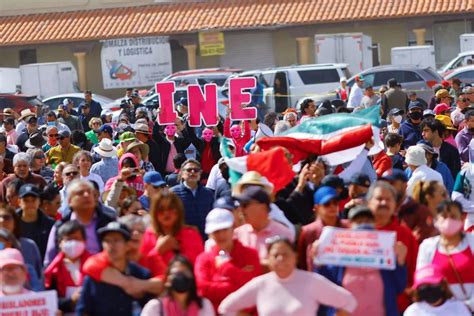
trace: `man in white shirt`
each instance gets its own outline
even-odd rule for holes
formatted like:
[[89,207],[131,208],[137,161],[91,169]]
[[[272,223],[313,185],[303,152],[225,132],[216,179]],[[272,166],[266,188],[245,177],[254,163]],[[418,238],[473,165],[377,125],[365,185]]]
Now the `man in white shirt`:
[[406,189],[407,196],[411,196],[413,191],[414,185],[419,181],[437,181],[443,184],[443,179],[441,174],[427,166],[427,162],[425,154],[425,150],[420,146],[416,145],[408,148],[405,161],[410,169],[414,172],[413,173],[407,184],[407,191]]
[[358,108],[361,104],[362,99],[364,95],[363,89],[364,85],[364,78],[361,76],[356,76],[355,79],[355,83],[351,89],[348,101],[347,107],[350,108]]

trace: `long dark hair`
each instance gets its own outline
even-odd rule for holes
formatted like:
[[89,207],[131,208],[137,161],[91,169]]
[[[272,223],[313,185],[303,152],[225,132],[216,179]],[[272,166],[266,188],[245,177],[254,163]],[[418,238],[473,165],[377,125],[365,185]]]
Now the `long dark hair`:
[[[193,267],[191,263],[188,259],[181,255],[175,255],[169,263],[166,273],[165,284],[168,279],[170,275],[170,272],[174,264],[179,263],[185,266],[191,273],[193,277],[193,283],[189,291],[187,301],[187,307],[194,301],[201,309],[203,306],[202,299],[197,293],[197,288],[194,274]],[[172,289],[168,288],[164,291],[166,296],[171,296],[171,290]]]

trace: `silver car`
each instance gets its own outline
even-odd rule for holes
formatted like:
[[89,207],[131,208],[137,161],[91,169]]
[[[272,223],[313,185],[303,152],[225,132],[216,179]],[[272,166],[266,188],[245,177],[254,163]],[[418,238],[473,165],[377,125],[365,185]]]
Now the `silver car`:
[[[413,66],[387,65],[383,66],[378,66],[367,69],[358,74],[363,76],[365,81],[365,86],[373,86],[374,90],[378,90],[382,85],[386,85],[388,81],[393,78],[400,84],[405,91],[415,91],[419,97],[429,103],[433,93],[432,87],[436,84],[441,82],[444,79],[435,71],[429,67],[421,68]],[[352,87],[355,81],[355,75],[347,81],[349,86]]]

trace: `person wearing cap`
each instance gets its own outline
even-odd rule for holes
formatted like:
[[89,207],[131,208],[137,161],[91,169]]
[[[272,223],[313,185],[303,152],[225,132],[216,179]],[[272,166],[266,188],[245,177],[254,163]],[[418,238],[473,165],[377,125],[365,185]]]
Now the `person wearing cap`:
[[[18,136],[16,144],[20,150],[20,151],[26,152],[27,148],[25,144],[31,134],[37,131],[38,129],[37,117],[36,116],[33,112],[24,110],[23,112],[22,110],[22,115],[19,119],[23,119],[26,124],[26,128],[22,127],[24,128],[18,132]],[[18,124],[17,127],[18,129]]]
[[439,89],[435,94],[435,101],[437,105],[444,103],[450,107],[453,101],[453,98],[445,88],[441,88],[443,89]]
[[41,255],[44,259],[49,234],[51,229],[54,224],[54,220],[45,215],[42,210],[39,209],[40,203],[40,190],[35,185],[29,184],[24,184],[19,191],[19,209],[16,211],[20,219],[19,224],[22,236],[33,240],[37,245]]
[[201,295],[209,299],[213,304],[216,310],[219,305],[225,297],[236,290],[255,277],[262,273],[258,254],[256,250],[245,246],[234,237],[234,217],[231,211],[225,209],[215,208],[209,212],[206,218],[206,227],[205,232],[216,243],[211,249],[202,253],[197,257],[194,270],[198,289]]
[[449,116],[451,112],[452,108],[448,105],[445,103],[441,103],[436,105],[433,111],[434,111],[435,115],[447,115]]
[[15,179],[19,179],[26,183],[37,185],[40,190],[41,190],[46,186],[46,182],[43,177],[35,174],[30,171],[31,160],[31,156],[29,154],[22,152],[15,154],[13,161],[13,173],[4,178],[1,183],[1,200],[6,202],[6,196],[8,184]]
[[401,123],[403,119],[403,117],[404,111],[397,108],[392,108],[388,113],[387,118],[390,122],[390,123],[387,127],[388,132],[391,133],[398,133],[400,128]]
[[160,173],[156,171],[150,171],[145,173],[143,178],[144,184],[144,191],[143,195],[139,197],[139,201],[142,205],[142,206],[146,211],[150,211],[150,204],[151,198],[157,194],[166,187],[166,183],[163,179]]
[[384,113],[387,113],[394,108],[400,108],[405,109],[408,102],[408,97],[406,93],[398,86],[397,80],[392,78],[392,79],[388,80],[387,84],[389,89],[385,93],[386,103],[384,107]]
[[[82,287],[81,294],[76,306],[76,314],[81,315],[132,315],[137,299],[128,294],[124,289],[118,286],[95,280],[91,276],[86,276]],[[148,280],[151,276],[148,270],[133,262],[129,261],[127,254],[129,247],[129,242],[131,238],[131,234],[127,226],[118,222],[111,222],[104,227],[98,230],[98,233],[104,250],[103,254],[115,269],[128,278],[132,277],[141,280]],[[139,304],[143,306],[151,297],[143,294],[138,300]],[[94,255],[85,262],[86,267],[88,262],[94,259]]]
[[28,271],[22,255],[19,250],[12,248],[8,248],[6,249],[0,250],[0,297],[31,293],[32,292],[25,287],[28,280]]
[[438,115],[434,118],[439,121],[440,121],[445,128],[441,138],[446,142],[451,145],[457,150],[457,145],[455,140],[454,137],[457,133],[458,129],[454,127],[452,121],[450,117],[446,115]]
[[[407,247],[406,264],[408,272],[408,280],[407,287],[410,287],[413,283],[413,275],[415,270],[418,251],[418,243],[410,229],[405,225],[400,223],[395,215],[397,204],[397,192],[393,186],[384,181],[376,181],[370,187],[366,197],[368,207],[374,216],[375,229],[379,230],[396,232],[396,240],[401,242]],[[398,310],[403,311],[409,304],[409,297],[405,294],[400,294],[398,298]]]
[[[394,250],[396,259],[396,266],[395,270],[387,270],[370,268],[350,267],[329,265],[317,266],[315,272],[319,273],[338,285],[343,287],[352,293],[358,302],[357,307],[351,314],[355,316],[372,315],[387,315],[398,316],[400,312],[397,306],[397,296],[405,291],[407,280],[407,271],[405,263],[407,252],[407,248],[402,242],[398,241],[394,246]],[[350,209],[348,216],[351,230],[375,230],[374,220],[374,216],[370,210],[365,206],[359,205]],[[313,257],[317,254],[319,241],[315,241],[312,247]],[[335,311],[328,308],[327,315],[332,315]],[[370,292],[365,290],[370,288]]]
[[64,124],[69,128],[71,132],[75,130],[83,130],[83,127],[79,117],[76,116],[71,114],[67,109],[67,104],[66,106],[62,105],[60,105],[58,109],[58,112],[60,116],[57,121],[63,124]]
[[7,138],[7,145],[15,145],[18,137],[18,134],[15,129],[15,119],[12,117],[6,117],[3,122],[3,129],[5,130],[5,134]]
[[422,137],[421,133],[420,124],[423,117],[422,108],[419,102],[409,102],[407,119],[401,125],[398,133],[404,138],[404,142],[401,148],[405,149],[416,144]]
[[[450,195],[452,192],[454,183],[454,179],[447,165],[442,161],[437,160],[438,155],[435,151],[431,143],[424,140],[422,140],[417,143],[417,146],[421,146],[425,151],[425,156],[427,160],[427,166],[441,174],[443,181],[444,186]],[[411,169],[407,168],[406,172],[409,178],[411,177]]]
[[348,183],[348,195],[350,200],[344,205],[344,213],[346,218],[348,213],[351,208],[357,205],[365,205],[366,201],[365,200],[366,195],[371,184],[370,178],[366,174],[360,173],[355,173],[351,178]]
[[132,153],[136,157],[138,161],[138,165],[139,169],[144,171],[145,172],[151,171],[155,171],[154,165],[148,160],[148,156],[150,151],[148,145],[140,141],[136,140],[128,145],[127,148],[126,153]]
[[408,148],[406,153],[406,157],[405,161],[412,173],[407,185],[407,195],[412,195],[414,186],[417,181],[438,181],[443,184],[443,179],[440,173],[434,170],[427,166],[427,161],[425,151],[425,149],[420,146],[415,145]]
[[149,126],[148,124],[142,123],[138,124],[138,120],[135,126],[135,135],[136,139],[147,145],[149,148],[148,160],[153,166],[156,171],[160,166],[160,148],[158,144],[152,137]]
[[363,91],[364,85],[364,81],[365,83],[363,76],[359,75],[355,77],[355,83],[352,87],[348,98],[347,107],[350,108],[357,108],[361,105],[361,101],[364,95]]
[[463,210],[462,205],[455,201],[444,201],[438,206],[436,216],[433,218],[435,227],[439,230],[439,235],[426,239],[421,243],[417,260],[417,269],[419,269],[433,264],[439,267],[441,272],[446,278],[450,290],[456,299],[464,303],[471,311],[474,310],[474,280],[472,267],[474,263],[474,235],[470,233],[465,233],[463,229]]
[[434,119],[436,115],[434,111],[435,110],[429,109],[427,109],[423,111],[423,119]]
[[458,151],[455,147],[448,143],[444,141],[442,137],[446,128],[439,120],[433,119],[424,119],[420,125],[422,133],[423,140],[431,143],[435,152],[439,155],[439,160],[445,163],[448,167],[452,175],[453,180],[461,169],[460,156]]
[[432,264],[416,270],[415,275],[415,283],[414,281],[412,296],[414,303],[407,308],[404,313],[404,316],[437,316],[454,315],[467,316],[472,315],[467,306],[460,301],[456,300],[453,296],[446,281],[446,277],[442,274],[441,269],[436,265]]
[[86,103],[80,110],[81,112],[78,117],[80,122],[81,122],[82,126],[84,132],[88,132],[90,130],[90,126],[89,125],[90,121],[93,117],[90,111],[90,105]]
[[347,227],[347,221],[339,219],[339,201],[338,203],[339,195],[334,187],[326,186],[321,186],[314,194],[314,205],[313,210],[316,215],[316,220],[309,224],[303,226],[297,243],[298,255],[298,268],[305,270],[312,271],[313,267],[313,261],[310,253],[313,242],[318,239],[321,234],[323,227],[327,226],[342,227]]
[[127,150],[128,145],[137,140],[137,139],[134,133],[132,132],[127,131],[120,134],[119,139],[119,144],[117,147],[117,156],[120,158]]
[[197,226],[203,237],[206,235],[204,233],[205,229],[205,217],[212,208],[214,201],[214,195],[211,190],[201,185],[200,180],[202,170],[201,165],[197,160],[191,159],[187,159],[183,164],[181,168],[181,176],[182,182],[170,189],[182,200],[184,205],[186,222],[189,225]]
[[117,175],[119,168],[118,161],[116,157],[117,153],[115,148],[113,145],[112,140],[108,138],[103,138],[100,142],[97,147],[94,147],[93,150],[100,158],[100,160],[92,165],[90,172],[91,173],[99,175],[105,183],[111,178]]
[[84,90],[84,102],[82,102],[79,106],[80,109],[85,103],[89,104],[90,110],[92,117],[101,117],[102,107],[100,103],[94,100],[93,101],[92,93],[90,90],[86,90],[85,92]]
[[280,236],[288,239],[294,242],[294,233],[287,227],[280,223],[273,220],[269,217],[270,207],[271,201],[270,196],[266,190],[259,186],[249,186],[242,191],[239,195],[235,196],[236,200],[240,202],[240,207],[243,213],[246,224],[236,228],[234,232],[237,239],[245,246],[255,249],[259,254],[260,261],[263,267],[267,267],[267,258],[268,254],[265,241],[269,237]]
[[455,138],[460,156],[461,160],[465,163],[470,162],[469,151],[469,145],[471,141],[474,134],[474,110],[468,110],[464,115],[464,128],[458,132]]
[[73,158],[75,154],[81,150],[78,146],[71,144],[71,134],[67,131],[61,131],[58,133],[59,137],[59,144],[51,149],[46,153],[47,157],[47,164],[54,167],[61,162],[72,163]]
[[337,99],[342,101],[347,102],[350,92],[350,87],[347,86],[347,78],[345,77],[341,77],[340,80],[340,86],[335,90]]
[[[79,114],[74,108],[75,105],[73,100],[68,98],[64,98],[66,99],[63,99],[62,104],[63,105],[65,110],[72,115],[77,116],[79,116]],[[80,107],[79,108],[80,110]]]

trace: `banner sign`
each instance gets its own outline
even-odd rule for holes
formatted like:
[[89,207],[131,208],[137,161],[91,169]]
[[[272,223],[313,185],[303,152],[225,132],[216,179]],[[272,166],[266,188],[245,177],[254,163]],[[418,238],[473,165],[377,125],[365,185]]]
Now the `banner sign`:
[[225,51],[224,34],[223,32],[199,32],[199,40],[200,56],[206,56],[225,55]]
[[331,227],[325,226],[319,239],[317,255],[314,261],[315,265],[329,265],[359,267],[365,267],[390,270],[394,270],[396,265],[394,247],[396,240],[396,233],[392,232],[371,230],[355,230]]
[[171,55],[171,51],[168,37],[145,37],[141,38],[131,38],[106,40],[102,41],[101,60],[102,74],[104,89],[126,88],[130,87],[151,86],[156,82],[167,76],[172,72]]
[[9,316],[13,315],[30,316],[55,316],[58,310],[57,291],[44,291],[40,292],[33,292],[26,294],[7,296],[0,296],[0,316]]

